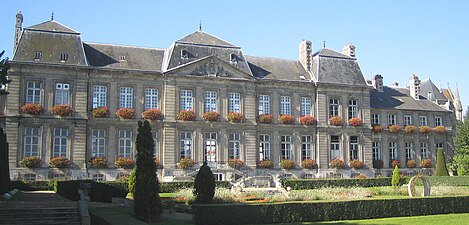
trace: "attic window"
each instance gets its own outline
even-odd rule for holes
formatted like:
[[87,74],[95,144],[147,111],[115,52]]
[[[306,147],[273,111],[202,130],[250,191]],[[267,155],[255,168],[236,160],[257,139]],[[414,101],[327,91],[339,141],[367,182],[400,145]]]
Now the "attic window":
[[125,55],[121,55],[120,58],[121,61],[125,61],[126,60],[126,56]]
[[184,59],[188,59],[189,57],[189,52],[187,50],[183,49],[182,51],[181,49],[181,58]]
[[234,54],[230,54],[230,62],[236,63],[238,61],[238,57]]
[[42,51],[35,51],[34,54],[34,60],[40,60],[42,57]]
[[61,53],[60,58],[60,62],[64,62],[68,60],[68,54],[66,53]]

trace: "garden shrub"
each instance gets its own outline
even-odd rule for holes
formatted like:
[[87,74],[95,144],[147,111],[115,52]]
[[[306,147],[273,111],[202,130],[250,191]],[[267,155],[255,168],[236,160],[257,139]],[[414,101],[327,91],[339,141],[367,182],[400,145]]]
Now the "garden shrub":
[[356,179],[350,179],[288,179],[282,180],[282,186],[286,187],[290,187],[294,190],[314,189],[326,187],[368,187],[391,186],[391,178],[378,178]]
[[132,198],[133,198],[135,191],[136,173],[135,175],[136,170],[135,166],[134,168],[130,174],[128,182],[128,192]]
[[23,191],[33,191],[50,190],[54,190],[54,186],[53,179],[51,183],[51,181],[11,181],[10,183],[11,189],[17,189]]
[[438,148],[437,151],[437,160],[435,176],[449,176],[448,169],[447,171],[445,156],[443,150],[444,149]]
[[400,182],[400,178],[399,169],[397,165],[394,168],[394,170],[392,175],[392,179],[391,183],[394,188],[397,188],[395,187],[399,186]]
[[[160,183],[161,185],[161,193],[173,193],[178,191],[182,189],[193,188],[194,186],[194,182],[190,181],[183,181],[179,182],[164,182]],[[219,188],[231,188],[231,184],[227,181],[216,181],[216,187]]]
[[68,181],[55,181],[54,184],[54,191],[58,194],[70,200],[75,201],[79,200],[80,198],[79,193],[78,195],[79,184],[82,183],[92,183],[95,181],[89,180],[72,180]]
[[105,202],[109,203],[112,202],[112,198],[114,197],[121,198],[125,198],[128,192],[127,183],[125,182],[93,182],[89,194],[90,199],[94,202]]
[[202,166],[200,168],[196,176],[194,183],[194,192],[193,192],[196,197],[196,198],[195,202],[201,204],[208,204],[212,202],[215,192],[215,178],[209,166],[207,166],[207,162],[204,162]]

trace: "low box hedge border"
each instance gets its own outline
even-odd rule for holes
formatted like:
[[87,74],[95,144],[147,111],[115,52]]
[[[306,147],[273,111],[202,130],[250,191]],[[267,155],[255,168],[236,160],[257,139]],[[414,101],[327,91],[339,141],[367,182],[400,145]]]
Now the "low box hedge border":
[[376,199],[330,202],[294,202],[263,204],[208,204],[204,205],[200,204],[196,204],[192,205],[193,213],[193,220],[194,224],[208,225],[215,224],[258,224],[281,223],[326,221],[364,219],[394,217],[415,216],[454,213],[465,213],[469,212],[469,196],[459,196],[455,197],[433,197],[417,198],[395,199]]

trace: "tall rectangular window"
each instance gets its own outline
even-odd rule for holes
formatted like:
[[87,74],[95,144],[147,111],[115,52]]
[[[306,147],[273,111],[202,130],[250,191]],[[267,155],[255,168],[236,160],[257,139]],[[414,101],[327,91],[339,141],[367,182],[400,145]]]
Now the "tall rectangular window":
[[66,128],[54,128],[53,131],[53,146],[52,157],[67,157],[69,130]]
[[412,119],[411,115],[404,115],[404,126],[412,125]]
[[133,88],[131,87],[121,87],[120,90],[120,108],[133,108]]
[[359,151],[359,147],[358,138],[357,136],[350,136],[350,160],[358,160],[359,156],[358,155]]
[[92,156],[95,157],[105,157],[106,143],[106,130],[102,129],[93,129],[92,132]]
[[205,103],[204,112],[216,112],[217,110],[217,92],[211,91],[206,91],[205,94]]
[[159,94],[158,89],[154,89],[148,88],[146,89],[145,90],[145,110],[152,109],[158,109],[158,102]]
[[435,149],[439,150],[437,149],[443,149],[443,143],[438,142],[440,143],[435,143]]
[[228,155],[229,159],[239,159],[240,157],[240,148],[241,144],[240,135],[239,133],[231,133],[229,136],[229,142]]
[[70,105],[70,84],[68,83],[56,83],[55,94],[55,105]]
[[372,142],[373,159],[374,160],[380,160],[381,158],[381,143],[379,142]]
[[414,158],[414,156],[413,143],[409,142],[406,142],[405,145],[406,159],[409,160]]
[[286,159],[290,160],[292,158],[291,153],[292,150],[291,145],[291,136],[287,135],[282,135],[281,138],[281,155],[281,159]]
[[228,106],[228,112],[239,112],[241,111],[240,107],[241,103],[241,97],[240,93],[229,93]]
[[372,114],[371,118],[371,122],[373,125],[378,124],[380,124],[380,119],[379,114]]
[[310,116],[311,114],[311,98],[309,97],[301,97],[301,103],[300,110],[301,116]]
[[270,114],[270,96],[268,95],[260,95],[259,98],[259,114]]
[[193,95],[192,90],[181,90],[180,95],[180,110],[193,110]]
[[397,143],[395,142],[390,142],[389,144],[389,148],[390,160],[398,160],[398,150]]
[[205,160],[209,162],[215,162],[217,158],[217,133],[213,132],[209,132],[204,134],[205,146]]
[[339,116],[339,99],[331,99],[333,98],[329,99],[329,117],[334,117]]
[[119,144],[118,149],[119,147],[118,153],[118,157],[132,158],[132,130],[119,130]]
[[340,158],[340,140],[339,136],[333,135],[329,138],[331,138],[330,143],[330,155],[331,160]]
[[312,140],[312,136],[310,135],[303,135],[302,138],[302,143],[301,154],[302,160],[308,159],[312,159],[312,144],[313,146]]
[[291,100],[290,96],[281,96],[280,99],[280,115],[291,115]]
[[397,121],[396,120],[396,115],[394,114],[388,114],[388,123],[389,127],[391,125],[395,125]]
[[152,137],[154,142],[153,155],[157,160],[158,158],[158,132],[156,131],[152,131]]
[[260,150],[259,148],[260,158],[262,160],[270,160],[271,156],[270,155],[271,148],[270,143],[271,140],[270,135],[266,134],[260,134],[259,136]]
[[421,144],[420,142],[421,152],[421,158],[424,159],[428,159],[429,157],[428,143],[424,142],[422,142]]
[[192,133],[190,132],[181,132],[180,135],[180,158],[191,158],[192,156]]
[[353,118],[357,118],[358,116],[358,100],[354,99],[350,99],[352,100],[349,100],[348,111],[348,117],[349,119]]
[[442,121],[442,117],[435,117],[435,126],[442,126],[443,125]]
[[41,98],[42,82],[40,81],[29,81],[27,82],[26,95],[26,103],[42,104],[41,103]]
[[419,125],[422,126],[427,126],[427,117],[425,116],[420,116],[419,119],[419,123],[420,121]]
[[107,98],[107,86],[95,85],[93,87],[93,97],[92,108],[97,108],[102,107],[108,105],[106,104]]
[[23,147],[24,157],[35,157],[39,156],[39,128],[35,127],[25,127],[24,130],[23,143]]

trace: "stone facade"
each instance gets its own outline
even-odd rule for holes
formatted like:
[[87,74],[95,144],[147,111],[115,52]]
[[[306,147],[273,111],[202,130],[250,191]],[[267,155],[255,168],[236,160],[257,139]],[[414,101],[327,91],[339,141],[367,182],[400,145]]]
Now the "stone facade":
[[[454,99],[447,98],[438,104],[419,96],[411,96],[408,88],[382,88],[382,75],[377,75],[379,82],[368,83],[361,72],[355,53],[355,46],[349,44],[344,47],[343,54],[324,48],[313,54],[311,41],[301,41],[299,61],[262,57],[244,56],[240,48],[200,30],[177,41],[167,49],[144,48],[82,42],[79,33],[52,20],[22,30],[11,65],[10,76],[13,81],[9,86],[3,121],[10,144],[9,159],[12,179],[38,179],[59,178],[84,179],[88,178],[110,180],[129,173],[129,169],[116,168],[114,162],[120,157],[134,158],[137,121],[142,119],[142,113],[149,108],[159,108],[164,117],[151,123],[156,143],[155,156],[163,165],[158,174],[165,182],[193,176],[198,166],[206,159],[219,180],[227,180],[266,174],[282,174],[288,177],[349,177],[359,174],[374,177],[373,160],[384,160],[384,172],[389,171],[391,159],[399,159],[403,168],[407,159],[416,159],[419,165],[422,158],[429,158],[435,162],[436,147],[441,147],[451,155],[453,151],[452,139],[455,134],[455,118]],[[386,129],[380,133],[372,132],[372,124],[377,123],[387,126],[394,124],[404,126],[404,116],[411,116],[413,125],[444,126],[446,131],[421,134],[391,133]],[[52,168],[47,164],[54,156],[62,156],[71,160],[72,164],[62,169]],[[67,116],[60,117],[51,113],[52,106],[64,103],[71,106],[73,112]],[[28,102],[43,105],[44,111],[38,115],[29,115],[20,109]],[[27,156],[39,157],[43,162],[38,168],[25,168],[19,162]],[[131,108],[135,110],[135,118],[122,119],[115,115],[119,108]],[[194,121],[184,121],[177,117],[182,109],[194,110],[196,117]],[[179,158],[191,158],[197,163],[192,169],[178,169]],[[93,168],[89,159],[100,156],[109,162],[107,168]],[[92,113],[93,108],[107,106],[110,114],[103,118],[95,118]],[[216,111],[221,115],[216,122],[206,122],[202,117],[206,111]],[[318,165],[318,169],[304,169],[300,166],[303,159],[314,159]],[[238,158],[246,164],[240,170],[227,166],[230,158]],[[344,170],[333,169],[330,163],[335,157],[343,160],[346,165]],[[240,122],[230,122],[227,115],[231,112],[240,112],[245,118]],[[282,159],[292,159],[296,166],[289,170],[280,169]],[[258,166],[259,161],[269,159],[275,167],[267,171]],[[313,116],[317,122],[311,125],[300,124],[301,116]],[[364,163],[363,169],[351,169],[348,165],[353,158]],[[258,117],[263,114],[273,115],[272,123],[261,123]],[[282,115],[294,116],[294,124],[281,124]],[[334,116],[342,117],[342,124],[335,126],[328,120]],[[362,122],[356,126],[348,125],[349,118],[358,118]],[[406,143],[412,143],[411,153],[406,155]],[[390,143],[397,143],[396,150],[390,150]],[[395,114],[394,120],[387,118]]]

